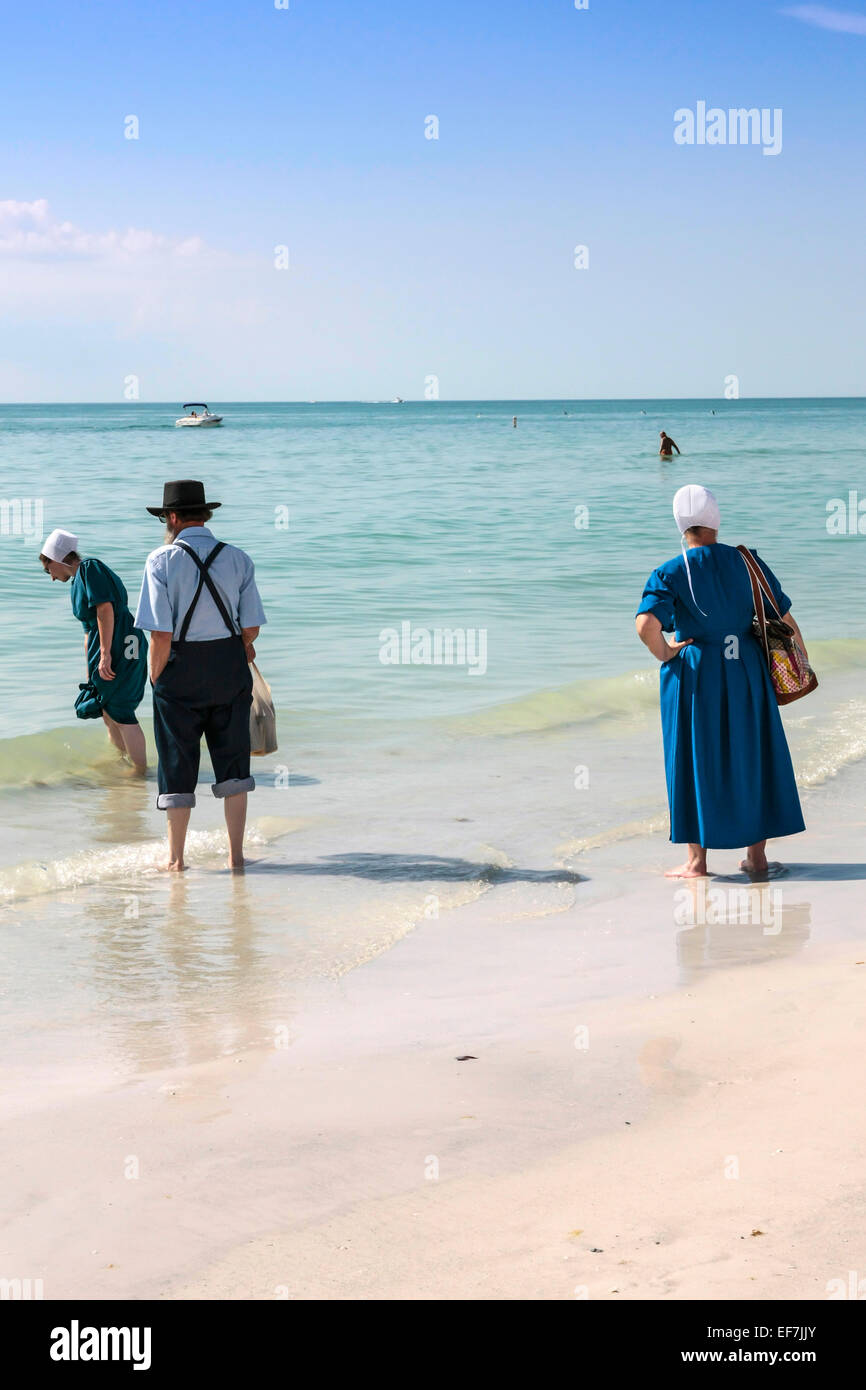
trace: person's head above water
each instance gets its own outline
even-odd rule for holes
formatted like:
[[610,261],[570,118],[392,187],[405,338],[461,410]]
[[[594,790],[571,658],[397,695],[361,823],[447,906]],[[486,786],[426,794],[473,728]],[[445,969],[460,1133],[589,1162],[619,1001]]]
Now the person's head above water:
[[79,541],[75,534],[57,527],[44,541],[39,557],[44,569],[51,577],[53,581],[67,582],[76,572],[80,559],[77,549]]
[[666,431],[661,429],[660,433],[660,437],[662,438],[666,438],[667,436]]

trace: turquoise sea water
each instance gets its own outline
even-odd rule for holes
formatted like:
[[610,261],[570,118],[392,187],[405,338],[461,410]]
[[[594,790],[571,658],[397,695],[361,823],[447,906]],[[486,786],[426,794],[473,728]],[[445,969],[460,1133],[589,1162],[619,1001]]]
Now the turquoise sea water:
[[[648,571],[679,548],[670,510],[671,494],[685,481],[701,481],[718,493],[726,541],[754,545],[783,579],[804,629],[839,638],[866,639],[866,605],[858,602],[864,538],[827,535],[827,502],[865,484],[866,401],[549,402],[257,405],[211,402],[226,423],[216,430],[175,430],[175,405],[0,406],[5,497],[42,500],[45,532],[60,524],[79,533],[84,553],[99,555],[121,575],[135,601],[145,554],[161,541],[161,528],[143,509],[161,498],[162,481],[177,476],[201,477],[223,506],[215,520],[218,534],[253,553],[269,618],[260,656],[281,707],[379,719],[467,713],[582,679],[620,674],[643,664],[630,621]],[[3,644],[0,738],[69,724],[82,643],[68,610],[68,592],[44,578],[28,538],[0,536],[0,592]],[[407,622],[421,628],[484,629],[488,661],[483,675],[445,666],[381,665],[380,632]],[[684,455],[662,462],[656,453],[659,427],[674,435]],[[575,527],[575,507],[588,508],[586,529]]]
[[[790,595],[822,682],[818,693],[784,714],[804,795],[866,755],[866,606],[862,598],[866,535],[828,533],[828,505],[863,487],[866,400],[819,401],[521,402],[269,405],[210,401],[226,422],[217,430],[175,430],[176,405],[0,406],[5,506],[0,544],[0,914],[0,975],[9,982],[7,1026],[60,1059],[94,1036],[123,1066],[210,1053],[216,1036],[261,1042],[269,1016],[284,1017],[291,980],[351,968],[389,946],[418,922],[494,890],[509,909],[539,919],[573,901],[591,847],[622,842],[624,864],[649,826],[667,832],[655,664],[636,639],[632,618],[648,572],[679,549],[670,500],[683,482],[706,483],[720,498],[724,539],[757,547]],[[190,847],[191,871],[174,885],[156,871],[165,818],[155,810],[155,783],[129,781],[96,724],[76,724],[71,708],[83,670],[83,640],[64,585],[52,584],[38,564],[39,537],[17,534],[15,501],[41,504],[44,533],[59,524],[80,533],[82,553],[100,556],[122,576],[134,604],[146,552],[162,542],[162,527],[144,511],[174,477],[200,477],[221,507],[213,529],[252,553],[268,617],[257,651],[278,707],[279,752],[256,763],[248,845],[255,862],[241,886],[223,873],[220,805],[209,795],[206,758]],[[417,655],[436,628],[467,631],[477,666],[381,663],[382,633],[407,626]],[[678,441],[683,456],[661,462],[656,444],[662,426]],[[58,1020],[55,1041],[40,1034],[45,1017]],[[149,739],[149,695],[139,712]]]

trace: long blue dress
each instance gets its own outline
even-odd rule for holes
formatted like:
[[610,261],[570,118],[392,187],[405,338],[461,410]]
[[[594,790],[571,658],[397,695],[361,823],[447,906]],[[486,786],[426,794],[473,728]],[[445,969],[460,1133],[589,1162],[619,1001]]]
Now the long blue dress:
[[[710,848],[741,848],[765,839],[787,836],[805,829],[787,742],[764,654],[751,629],[753,606],[751,586],[743,558],[734,547],[718,543],[688,550],[688,562],[695,598],[690,591],[685,560],[682,554],[655,569],[648,579],[638,613],[652,613],[678,640],[693,639],[693,643],[660,668],[660,701],[672,841]],[[768,567],[755,555],[767,578],[782,616],[790,610],[791,602]]]
[[[87,657],[89,679],[99,698],[99,709],[86,705],[84,715],[79,710],[79,717],[99,717],[102,709],[119,724],[138,724],[135,710],[143,697],[147,673],[147,641],[143,632],[136,628],[128,606],[128,595],[122,581],[107,565],[95,558],[82,560],[71,584],[71,601],[73,614],[82,624],[88,634]],[[114,626],[111,649],[111,663],[116,678],[112,681],[105,681],[99,676],[100,646],[96,607],[103,602],[111,602],[114,615]]]

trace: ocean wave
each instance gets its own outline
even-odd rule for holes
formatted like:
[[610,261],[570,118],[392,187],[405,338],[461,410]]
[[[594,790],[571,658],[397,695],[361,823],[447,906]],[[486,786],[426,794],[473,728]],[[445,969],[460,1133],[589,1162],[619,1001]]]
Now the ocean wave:
[[0,740],[0,787],[57,786],[67,783],[98,786],[114,784],[120,776],[129,775],[129,768],[107,741],[104,728],[100,722],[99,728],[88,728],[83,725],[57,728]]
[[[794,761],[798,784],[802,789],[817,787],[837,776],[844,768],[866,757],[866,700],[852,698],[835,709],[823,723],[814,724],[805,710],[801,718],[802,725],[806,726],[803,746],[796,750]],[[798,721],[792,718],[791,723],[796,731]]]
[[[640,724],[658,713],[658,671],[655,665],[613,676],[580,679],[563,686],[538,690],[470,714],[439,716],[433,722],[452,735],[474,737],[544,734],[582,724],[611,722],[621,727],[630,721]],[[0,791],[31,787],[72,785],[102,787],[119,785],[131,772],[107,741],[103,727],[78,724],[0,740]],[[859,639],[834,639],[809,642],[810,657],[821,678],[866,668],[866,641]],[[322,710],[281,709],[282,722],[311,733],[338,728],[340,738],[376,736],[377,720],[349,720]],[[141,722],[151,749],[154,741],[149,720]],[[859,737],[855,721],[850,726],[855,746]],[[846,762],[865,756],[858,752]]]
[[[792,743],[797,785],[802,793],[820,787],[837,776],[846,768],[866,757],[866,699],[852,698],[839,705],[819,722],[804,707],[801,715],[788,718],[789,733],[793,733]],[[660,808],[657,813],[644,819],[613,824],[596,833],[559,844],[555,851],[557,864],[567,866],[576,857],[628,839],[641,838],[667,831],[669,824],[667,811]]]
[[542,733],[584,722],[610,718],[627,718],[658,709],[658,675],[654,668],[613,677],[583,679],[561,687],[537,691],[469,715],[449,717],[445,723],[455,732],[476,735]]
[[[449,717],[445,722],[451,731],[482,736],[553,732],[577,724],[606,720],[623,721],[658,711],[658,668],[654,666],[611,677],[589,678],[576,681],[564,686],[540,690],[469,715]],[[831,639],[809,643],[810,660],[822,676],[866,667],[866,641],[859,639]]]
[[643,838],[660,833],[669,827],[668,813],[660,811],[657,815],[638,821],[625,822],[611,826],[593,835],[564,842],[556,847],[555,853],[557,865],[568,866],[571,860],[579,855],[630,839]]
[[[166,847],[164,839],[136,843],[124,843],[105,849],[83,851],[65,858],[48,861],[30,861],[0,870],[0,903],[8,904],[39,896],[101,883],[152,875],[159,872],[166,859]],[[185,849],[185,861],[191,865],[204,864],[227,853],[227,837],[224,829],[189,832]],[[246,827],[245,846],[262,847],[303,826],[305,821],[265,817]]]
[[[0,791],[38,787],[56,788],[65,785],[88,787],[110,787],[120,785],[133,775],[130,766],[109,743],[102,721],[61,727],[0,740]],[[141,720],[150,751],[154,748],[152,721]],[[268,759],[256,759],[254,767],[270,765]],[[203,766],[210,766],[207,757],[203,751]],[[291,711],[282,712],[285,720],[291,717]]]

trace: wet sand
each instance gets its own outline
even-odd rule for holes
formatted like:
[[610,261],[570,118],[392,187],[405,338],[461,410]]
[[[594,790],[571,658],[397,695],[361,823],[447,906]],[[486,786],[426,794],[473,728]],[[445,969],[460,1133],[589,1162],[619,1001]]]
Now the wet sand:
[[659,835],[563,854],[559,865],[584,876],[578,885],[507,880],[474,900],[420,924],[373,959],[336,979],[310,979],[266,996],[258,1036],[223,1037],[208,1013],[206,978],[186,1019],[201,1045],[170,1049],[171,1065],[128,1072],[114,1056],[28,1061],[4,1069],[2,1147],[7,1215],[0,1274],[43,1279],[46,1298],[678,1298],[827,1298],[829,1282],[866,1269],[862,1176],[866,950],[862,938],[864,768],[854,766],[808,796],[808,833],[771,849],[792,871],[750,897],[734,851],[710,857],[719,876],[692,890],[660,877],[676,851]]

